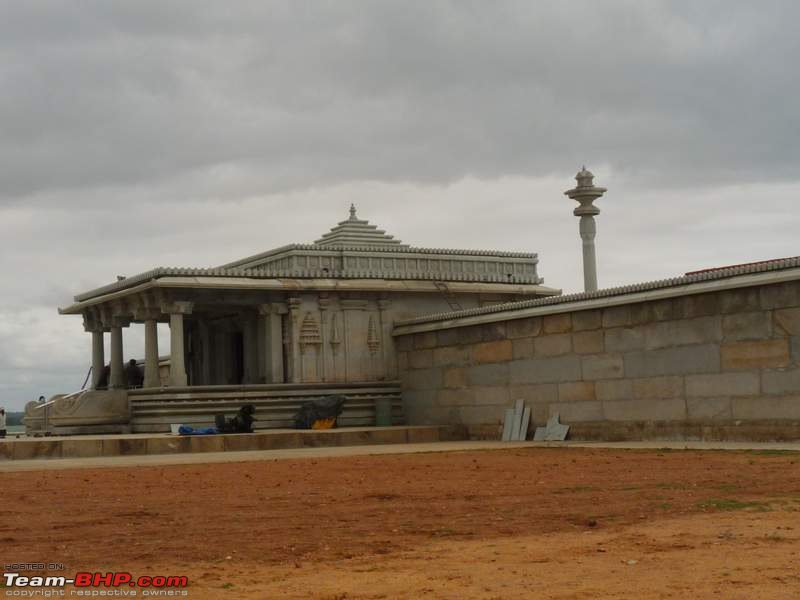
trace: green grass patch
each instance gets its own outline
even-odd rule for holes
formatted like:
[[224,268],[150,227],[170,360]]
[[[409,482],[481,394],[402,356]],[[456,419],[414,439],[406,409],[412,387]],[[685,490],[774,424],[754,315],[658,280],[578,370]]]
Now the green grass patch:
[[740,488],[738,485],[734,484],[724,484],[716,487],[717,490],[724,492],[734,492],[739,490]]
[[669,490],[683,490],[688,489],[689,486],[685,483],[681,482],[668,482],[656,484],[656,488],[660,489]]
[[798,451],[793,450],[771,449],[763,449],[759,450],[754,449],[745,451],[749,454],[761,456],[788,456],[797,455]]
[[585,485],[578,485],[580,486],[567,487],[558,489],[553,493],[573,493],[588,492],[599,491],[599,488],[593,486]]
[[445,537],[458,536],[462,534],[455,530],[447,528],[443,528],[439,529],[433,530],[428,533],[433,537]]
[[698,504],[698,507],[704,510],[734,511],[735,510],[746,510],[760,512],[766,512],[771,510],[770,506],[766,503],[753,501],[741,501],[733,499],[710,499]]

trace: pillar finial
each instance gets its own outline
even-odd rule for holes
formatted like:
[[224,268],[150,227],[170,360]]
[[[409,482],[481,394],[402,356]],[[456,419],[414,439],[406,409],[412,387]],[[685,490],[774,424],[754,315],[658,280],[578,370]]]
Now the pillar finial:
[[606,188],[598,187],[593,184],[594,175],[584,167],[576,175],[577,186],[564,192],[568,197],[578,202],[579,206],[573,210],[573,214],[581,219],[579,229],[582,240],[583,248],[584,291],[594,291],[598,289],[597,280],[595,249],[594,241],[596,233],[596,226],[594,218],[601,210],[592,203],[606,192]]
[[356,208],[354,204],[352,202],[349,210],[350,214],[350,215],[349,219],[352,221],[357,220],[356,212]]

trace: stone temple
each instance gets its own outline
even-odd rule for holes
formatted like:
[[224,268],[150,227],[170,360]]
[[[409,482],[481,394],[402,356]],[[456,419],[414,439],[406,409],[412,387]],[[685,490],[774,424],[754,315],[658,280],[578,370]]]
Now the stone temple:
[[[308,399],[337,393],[348,398],[338,425],[400,425],[443,427],[470,438],[498,438],[504,424],[523,427],[516,405],[529,411],[531,428],[561,419],[573,439],[629,440],[656,439],[769,441],[800,440],[800,256],[694,270],[676,277],[598,289],[595,249],[597,201],[606,192],[584,167],[575,177],[578,185],[564,194],[575,201],[583,256],[584,292],[565,294],[542,285],[535,253],[417,248],[406,245],[356,215],[356,211],[312,244],[292,244],[211,269],[160,268],[81,294],[61,313],[81,316],[92,337],[92,381],[89,389],[26,406],[26,429],[64,433],[168,431],[171,424],[212,425],[215,415],[233,412],[245,403],[256,405],[257,428],[290,427],[293,414]],[[145,327],[144,377],[135,367],[125,368],[123,332],[133,324]],[[170,355],[159,356],[157,327],[170,327]],[[104,334],[110,333],[110,364],[104,355]],[[401,430],[381,430],[378,436]]]
[[[536,253],[410,247],[357,215],[352,205],[349,216],[311,244],[289,244],[213,268],[158,268],[79,294],[60,314],[82,316],[85,329],[92,337],[90,389],[54,398],[46,425],[56,433],[167,431],[170,423],[212,424],[214,413],[229,412],[245,400],[258,406],[258,427],[289,426],[292,413],[305,398],[341,392],[350,399],[342,420],[344,424],[373,424],[375,402],[382,397],[392,400],[396,422],[402,422],[398,366],[392,334],[394,322],[428,314],[469,309],[560,294],[560,290],[543,286],[537,271]],[[145,326],[144,382],[142,387],[130,390],[125,380],[125,330],[136,323]],[[157,327],[170,327],[169,359],[159,358]],[[28,428],[37,428],[41,415],[28,407]],[[110,358],[104,356],[104,335],[110,335]]]

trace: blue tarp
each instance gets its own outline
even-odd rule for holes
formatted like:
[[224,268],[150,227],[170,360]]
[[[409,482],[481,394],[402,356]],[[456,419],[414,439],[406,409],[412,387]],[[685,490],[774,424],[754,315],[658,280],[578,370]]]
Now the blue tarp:
[[178,430],[180,435],[214,435],[218,433],[217,429],[215,427],[201,428],[196,429],[190,426],[185,425],[181,425]]

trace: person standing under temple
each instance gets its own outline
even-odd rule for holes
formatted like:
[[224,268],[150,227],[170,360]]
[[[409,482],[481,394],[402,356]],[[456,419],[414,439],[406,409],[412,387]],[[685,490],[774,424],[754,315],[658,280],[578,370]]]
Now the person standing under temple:
[[127,388],[129,389],[142,388],[144,376],[142,370],[138,365],[136,359],[130,359],[125,369],[124,374]]

